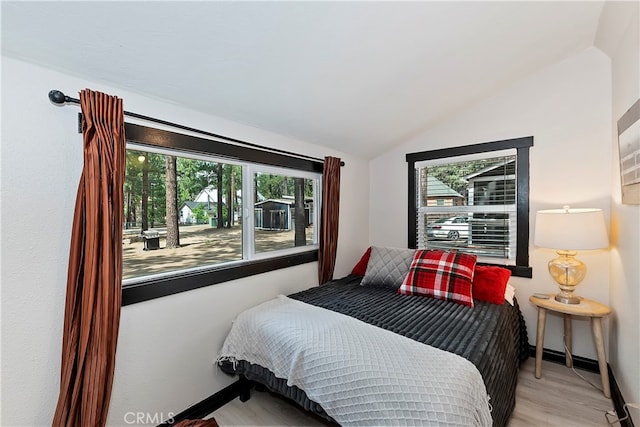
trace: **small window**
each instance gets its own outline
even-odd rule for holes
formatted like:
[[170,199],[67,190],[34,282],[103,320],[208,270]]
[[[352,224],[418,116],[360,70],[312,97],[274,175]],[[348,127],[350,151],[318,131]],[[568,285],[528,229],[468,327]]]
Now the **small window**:
[[[531,269],[528,264],[528,236],[529,232],[528,205],[528,149],[533,143],[533,138],[523,138],[455,148],[408,154],[410,202],[409,209],[409,248],[455,250],[476,255],[480,263],[508,266],[515,275],[531,277]],[[439,203],[444,199],[448,203]]]

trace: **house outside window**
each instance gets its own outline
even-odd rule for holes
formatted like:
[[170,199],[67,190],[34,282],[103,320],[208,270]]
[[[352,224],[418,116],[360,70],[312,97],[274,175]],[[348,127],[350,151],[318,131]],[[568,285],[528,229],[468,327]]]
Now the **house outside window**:
[[528,149],[533,143],[533,138],[529,137],[454,148],[407,154],[409,169],[409,247],[459,251],[476,255],[479,263],[501,265],[510,268],[514,274],[531,278],[531,269],[528,264],[528,239],[529,229],[528,206]]

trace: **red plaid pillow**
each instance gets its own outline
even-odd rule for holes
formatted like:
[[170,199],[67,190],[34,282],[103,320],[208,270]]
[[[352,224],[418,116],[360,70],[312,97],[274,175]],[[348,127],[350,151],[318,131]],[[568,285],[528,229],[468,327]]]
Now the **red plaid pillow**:
[[447,300],[473,307],[472,288],[473,275],[476,262],[476,256],[457,252],[448,252],[437,250],[418,250],[415,254],[409,272],[398,290],[399,294],[428,296],[433,298]]

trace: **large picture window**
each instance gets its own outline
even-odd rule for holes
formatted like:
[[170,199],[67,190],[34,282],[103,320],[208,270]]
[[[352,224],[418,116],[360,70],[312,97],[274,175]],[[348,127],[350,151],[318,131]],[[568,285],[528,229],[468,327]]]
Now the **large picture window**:
[[531,277],[531,270],[528,264],[528,237],[529,231],[528,206],[528,149],[533,143],[533,138],[529,137],[440,150],[428,151],[408,154],[409,176],[409,248],[455,250],[476,255],[480,263],[503,265],[511,269],[514,275]]
[[319,208],[321,189],[322,163],[157,129],[126,124],[127,158],[124,190],[123,257],[123,305],[129,304],[280,268],[317,260]]
[[[127,168],[124,191],[123,274],[124,284],[134,283],[136,279],[204,266],[242,260],[242,227],[240,218],[242,195],[242,166],[218,161],[196,159],[178,155],[155,153],[136,147],[127,149]],[[175,194],[170,196],[171,188],[175,188]]]

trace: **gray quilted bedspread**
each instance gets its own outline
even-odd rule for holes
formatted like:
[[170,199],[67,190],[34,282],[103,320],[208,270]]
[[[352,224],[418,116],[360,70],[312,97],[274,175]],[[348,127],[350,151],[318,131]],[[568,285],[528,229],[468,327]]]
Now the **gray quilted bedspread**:
[[[367,287],[360,286],[360,276],[348,276],[322,286],[290,295],[294,299],[344,314],[426,344],[462,356],[475,365],[482,377],[491,400],[493,424],[497,426],[506,425],[515,405],[515,390],[520,362],[528,357],[529,349],[525,325],[516,300],[514,306],[508,304],[498,305],[476,301],[474,308],[431,298],[401,295],[388,288]],[[237,364],[222,363],[221,367],[225,372],[241,374],[247,378],[264,384],[270,389],[294,400],[306,409],[326,417],[323,409],[308,398],[304,392],[296,387],[288,387],[285,380],[278,378],[261,366],[241,362]]]

